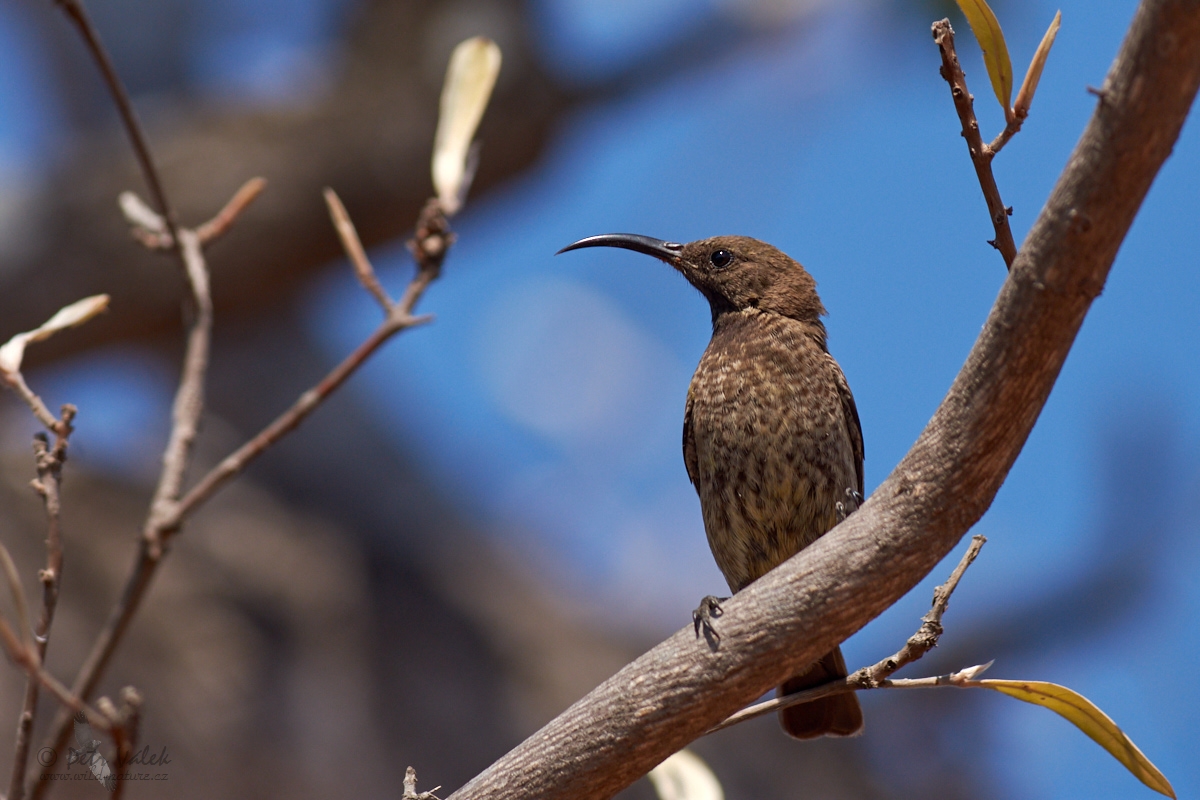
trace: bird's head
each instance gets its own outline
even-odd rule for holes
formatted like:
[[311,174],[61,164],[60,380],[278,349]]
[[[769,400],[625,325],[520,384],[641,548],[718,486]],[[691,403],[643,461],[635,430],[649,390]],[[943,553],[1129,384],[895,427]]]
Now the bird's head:
[[674,267],[709,300],[715,322],[720,314],[753,308],[803,321],[818,322],[825,311],[817,294],[815,281],[800,264],[773,246],[749,237],[739,236],[719,236],[682,244],[669,242],[635,234],[606,234],[585,238],[563,248],[559,253],[586,247],[606,246],[624,248],[659,258]]

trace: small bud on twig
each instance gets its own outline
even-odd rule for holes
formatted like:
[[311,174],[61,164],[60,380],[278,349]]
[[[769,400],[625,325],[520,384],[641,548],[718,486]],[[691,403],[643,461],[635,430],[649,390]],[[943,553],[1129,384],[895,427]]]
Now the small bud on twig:
[[11,374],[19,372],[26,344],[43,340],[59,331],[82,324],[107,309],[110,299],[108,295],[102,294],[83,299],[61,309],[45,323],[36,329],[14,335],[7,343],[0,347],[0,371]]

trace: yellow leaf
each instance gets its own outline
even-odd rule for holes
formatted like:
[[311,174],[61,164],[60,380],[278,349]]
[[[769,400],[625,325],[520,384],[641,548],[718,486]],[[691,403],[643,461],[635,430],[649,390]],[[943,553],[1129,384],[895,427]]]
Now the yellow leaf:
[[966,685],[988,688],[1023,701],[1048,708],[1067,719],[1124,765],[1133,775],[1150,788],[1172,798],[1177,797],[1168,780],[1146,757],[1113,720],[1086,698],[1063,686],[1046,682],[984,679],[970,682]]
[[968,22],[980,45],[991,83],[1007,119],[1010,114],[1010,106],[1013,78],[1012,67],[1005,40],[997,18],[985,0],[955,0]]
[[1043,38],[1031,62],[1016,99],[1014,106],[1014,113],[1020,117],[1024,117],[1028,112],[1049,52],[1055,40],[1061,21],[1061,11],[1058,11]]

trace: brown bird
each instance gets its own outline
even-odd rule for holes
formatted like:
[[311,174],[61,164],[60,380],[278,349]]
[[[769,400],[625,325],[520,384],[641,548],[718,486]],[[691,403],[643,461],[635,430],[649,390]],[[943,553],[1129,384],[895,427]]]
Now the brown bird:
[[[709,300],[714,333],[689,386],[683,428],[683,453],[687,472],[699,496],[707,537],[717,564],[735,593],[816,540],[859,506],[862,498],[864,446],[858,413],[844,374],[827,349],[822,305],[813,278],[800,264],[772,246],[749,237],[721,236],[681,245],[635,234],[609,234],[584,238],[558,252],[596,246],[620,247],[653,256],[673,266]],[[856,695],[846,693],[787,708],[779,713],[785,732],[800,739],[857,734],[864,723]],[[806,670],[785,682],[777,691],[781,696],[848,675],[840,648],[835,648]],[[719,599],[707,596],[695,614],[697,630],[716,637],[710,618],[720,615]]]

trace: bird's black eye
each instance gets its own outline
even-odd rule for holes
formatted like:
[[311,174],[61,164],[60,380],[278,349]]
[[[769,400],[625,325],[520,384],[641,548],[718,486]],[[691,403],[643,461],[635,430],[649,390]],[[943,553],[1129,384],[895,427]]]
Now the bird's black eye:
[[733,260],[733,255],[730,251],[723,249],[719,249],[712,252],[710,256],[710,261],[713,266],[717,268],[723,268],[729,265]]

